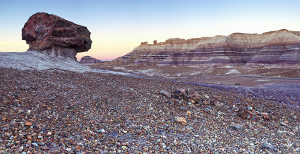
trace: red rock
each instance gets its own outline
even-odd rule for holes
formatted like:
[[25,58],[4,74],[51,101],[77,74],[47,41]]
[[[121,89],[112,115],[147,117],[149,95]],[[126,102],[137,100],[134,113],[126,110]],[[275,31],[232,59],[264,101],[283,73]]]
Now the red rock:
[[33,50],[42,52],[51,56],[64,57],[70,57],[75,59],[76,53],[81,52],[88,51],[91,47],[92,42],[90,38],[90,34],[89,30],[85,27],[74,23],[52,14],[41,12],[42,13],[37,13],[31,16],[25,24],[22,30],[22,40],[26,40],[26,43],[30,45],[29,50]]
[[29,134],[27,137],[27,140],[32,140],[32,138]]
[[25,125],[28,126],[32,126],[32,122],[26,122]]

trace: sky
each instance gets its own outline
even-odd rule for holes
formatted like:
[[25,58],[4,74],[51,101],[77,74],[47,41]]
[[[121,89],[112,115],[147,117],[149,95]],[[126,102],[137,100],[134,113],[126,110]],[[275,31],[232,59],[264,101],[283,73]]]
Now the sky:
[[212,37],[216,35],[229,35],[236,32],[247,33],[261,33],[274,30],[285,29],[296,31],[300,31],[300,0],[86,0],[25,0],[0,0],[0,52],[25,52],[29,46],[21,37],[21,30],[30,16],[38,12],[44,12],[57,15],[65,19],[80,25],[86,26],[91,33],[92,46],[89,51],[77,54],[77,60],[86,55],[102,60],[112,60],[122,56],[130,52],[142,42],[149,41],[147,42],[152,43],[154,39],[161,43],[170,38],[181,38],[185,39],[205,37]]

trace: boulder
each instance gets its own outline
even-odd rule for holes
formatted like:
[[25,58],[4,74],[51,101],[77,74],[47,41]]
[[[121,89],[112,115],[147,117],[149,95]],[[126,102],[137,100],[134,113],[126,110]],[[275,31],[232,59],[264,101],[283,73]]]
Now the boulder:
[[103,61],[96,59],[90,56],[84,56],[84,58],[83,56],[79,62],[81,64],[87,65],[99,63],[103,63]]
[[29,50],[38,51],[53,57],[69,57],[76,60],[76,53],[88,51],[91,47],[92,41],[90,38],[90,31],[84,26],[78,25],[70,21],[64,19],[56,15],[40,12],[31,16],[25,24],[22,30],[22,40],[26,40],[26,42],[29,46]]

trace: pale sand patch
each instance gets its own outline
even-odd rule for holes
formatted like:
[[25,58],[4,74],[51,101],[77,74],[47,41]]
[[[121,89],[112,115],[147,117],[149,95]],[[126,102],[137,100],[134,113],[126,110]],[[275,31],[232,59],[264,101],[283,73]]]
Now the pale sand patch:
[[239,72],[239,71],[235,69],[232,69],[228,72],[224,74],[238,74],[242,72]]
[[53,69],[58,69],[77,72],[81,73],[86,72],[92,72],[107,73],[125,75],[131,75],[128,73],[118,72],[91,68],[81,64],[74,60],[70,58],[65,58],[51,57],[37,51],[27,51],[25,52],[0,52],[0,66],[7,68],[10,68],[22,70],[42,70]]

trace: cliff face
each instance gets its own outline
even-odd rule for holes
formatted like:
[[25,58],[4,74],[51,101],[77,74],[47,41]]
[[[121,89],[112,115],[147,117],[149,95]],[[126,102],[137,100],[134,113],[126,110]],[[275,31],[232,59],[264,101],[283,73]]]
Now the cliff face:
[[276,66],[289,65],[294,65],[298,66],[300,63],[300,53],[299,49],[300,43],[300,32],[294,31],[290,31],[283,29],[284,30],[272,31],[261,34],[254,34],[234,33],[228,36],[224,36],[218,35],[214,37],[205,37],[185,40],[183,39],[169,39],[164,42],[157,43],[155,40],[152,45],[145,42],[143,42],[131,52],[126,55],[119,58],[115,61],[121,61],[127,63],[150,63],[157,62],[158,66],[175,65],[238,65],[243,64],[250,65],[272,65]]

